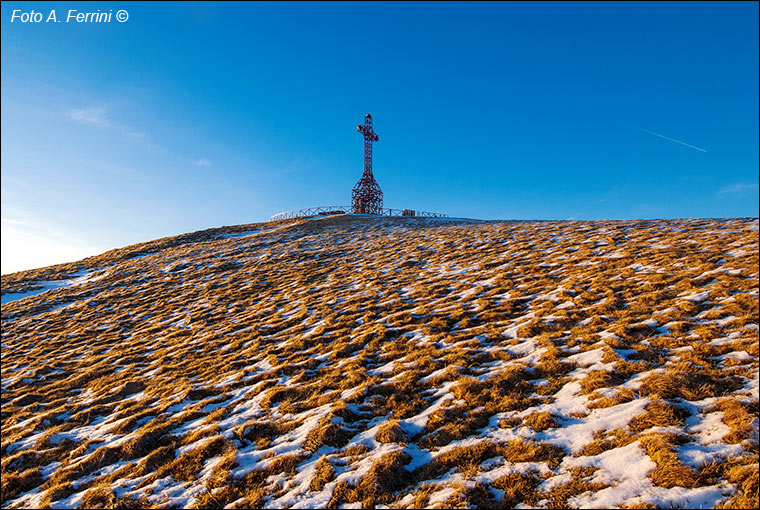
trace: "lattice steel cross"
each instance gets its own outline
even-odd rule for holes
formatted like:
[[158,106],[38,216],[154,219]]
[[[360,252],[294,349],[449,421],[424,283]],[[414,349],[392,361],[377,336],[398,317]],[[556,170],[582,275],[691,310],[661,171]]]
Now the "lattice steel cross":
[[358,214],[382,214],[383,198],[383,194],[372,173],[372,143],[378,141],[378,136],[373,130],[373,123],[371,115],[367,114],[364,119],[364,123],[357,126],[358,131],[364,136],[364,170],[361,178],[352,190],[352,212]]

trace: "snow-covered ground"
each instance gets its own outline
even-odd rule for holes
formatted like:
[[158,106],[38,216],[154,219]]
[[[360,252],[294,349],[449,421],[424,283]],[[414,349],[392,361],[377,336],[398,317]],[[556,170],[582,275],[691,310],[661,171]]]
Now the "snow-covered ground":
[[40,287],[21,292],[3,293],[0,297],[0,304],[5,304],[20,299],[37,295],[47,291],[81,284],[90,281],[98,280],[98,276],[93,275],[91,271],[84,270],[70,275],[67,279],[38,281],[34,287]]
[[2,506],[67,508],[124,505],[192,507],[338,508],[381,507],[679,507],[690,508],[741,507],[758,503],[758,224],[757,219],[577,222],[494,222],[345,216],[239,227],[174,243],[162,240],[89,262],[83,270],[55,280],[43,280],[30,271],[15,288],[40,287],[25,293],[2,294]]

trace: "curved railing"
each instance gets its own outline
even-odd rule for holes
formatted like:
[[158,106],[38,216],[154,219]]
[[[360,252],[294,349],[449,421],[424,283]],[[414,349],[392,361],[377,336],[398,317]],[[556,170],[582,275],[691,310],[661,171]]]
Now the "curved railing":
[[[349,206],[322,206],[282,212],[270,217],[270,221],[299,217],[339,214],[351,214],[353,209]],[[448,218],[447,214],[419,211],[414,211],[406,209],[382,209],[381,216],[407,216],[435,218]]]

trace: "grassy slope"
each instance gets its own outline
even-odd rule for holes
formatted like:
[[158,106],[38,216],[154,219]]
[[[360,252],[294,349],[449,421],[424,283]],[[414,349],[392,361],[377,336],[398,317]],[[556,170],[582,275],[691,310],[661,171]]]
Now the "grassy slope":
[[751,506],[757,503],[758,471],[758,220],[695,220],[616,222],[471,223],[399,218],[370,219],[347,216],[227,227],[132,246],[70,264],[3,276],[3,293],[27,291],[80,271],[85,281],[2,305],[2,506],[304,506],[516,506]]

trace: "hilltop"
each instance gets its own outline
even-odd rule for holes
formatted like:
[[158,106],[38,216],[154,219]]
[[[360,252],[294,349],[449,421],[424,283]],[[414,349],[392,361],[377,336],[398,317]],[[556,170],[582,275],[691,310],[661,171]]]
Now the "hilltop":
[[39,507],[396,507],[756,507],[758,500],[758,224],[757,218],[578,222],[497,222],[343,215],[217,228],[135,245],[77,262],[2,276],[2,508]]

